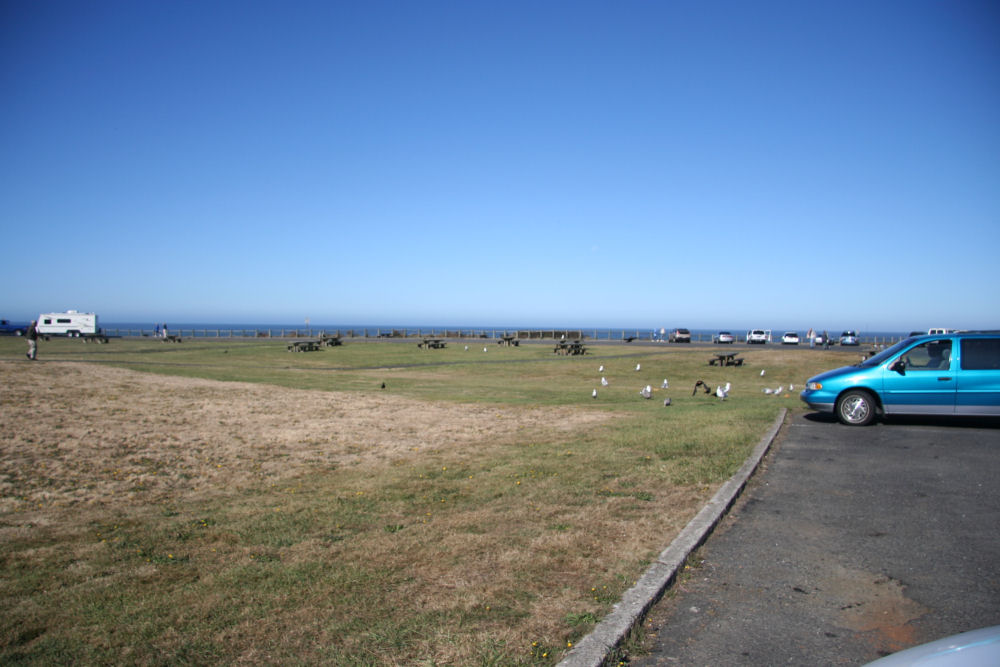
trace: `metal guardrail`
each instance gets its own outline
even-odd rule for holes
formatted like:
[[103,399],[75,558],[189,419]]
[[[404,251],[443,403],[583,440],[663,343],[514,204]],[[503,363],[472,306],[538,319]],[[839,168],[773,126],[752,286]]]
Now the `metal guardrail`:
[[[233,338],[308,338],[322,336],[339,336],[345,339],[405,339],[425,337],[499,339],[510,335],[525,340],[589,339],[595,341],[619,341],[660,342],[667,344],[656,332],[637,330],[615,329],[462,329],[430,328],[426,329],[374,328],[345,329],[311,328],[169,328],[169,334],[186,338],[228,339]],[[102,332],[108,336],[153,338],[162,337],[162,333],[152,329],[105,327]],[[862,336],[858,337],[861,345],[889,345],[901,340],[902,336]],[[712,343],[714,333],[692,333],[691,342]],[[781,345],[780,340],[771,340],[771,345]],[[802,340],[800,346],[808,346],[808,341]],[[738,336],[737,343],[743,343]]]

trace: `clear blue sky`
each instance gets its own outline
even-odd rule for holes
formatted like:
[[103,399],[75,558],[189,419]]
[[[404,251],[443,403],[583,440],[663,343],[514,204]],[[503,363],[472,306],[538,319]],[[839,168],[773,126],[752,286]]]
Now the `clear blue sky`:
[[106,321],[501,325],[908,330],[937,326],[1000,328],[1000,4],[985,0],[780,2],[536,1],[44,1],[0,0],[0,221],[3,252],[1,316],[20,319],[67,308],[97,312]]

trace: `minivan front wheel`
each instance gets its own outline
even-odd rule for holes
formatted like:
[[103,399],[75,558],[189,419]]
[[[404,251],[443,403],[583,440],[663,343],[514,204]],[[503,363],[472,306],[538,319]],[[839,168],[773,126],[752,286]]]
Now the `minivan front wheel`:
[[845,393],[839,398],[836,404],[836,415],[843,424],[854,426],[866,426],[874,420],[876,413],[875,401],[870,393],[862,390],[853,390]]

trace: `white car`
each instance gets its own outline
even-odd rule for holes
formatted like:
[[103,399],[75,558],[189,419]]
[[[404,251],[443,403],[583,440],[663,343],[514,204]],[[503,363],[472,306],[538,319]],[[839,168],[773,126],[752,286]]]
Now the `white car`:
[[947,637],[898,652],[870,663],[865,667],[913,667],[919,665],[930,667],[988,667],[1000,664],[1000,626],[993,626]]
[[735,336],[731,333],[727,331],[721,331],[713,337],[713,342],[717,344],[733,344],[735,341]]
[[855,346],[859,345],[859,340],[856,331],[844,331],[840,338],[840,344],[843,346]]
[[676,328],[668,335],[668,342],[675,343],[691,343],[691,334],[689,330],[684,328]]
[[795,332],[785,332],[782,337],[782,345],[798,345],[800,341],[799,335]]
[[763,330],[752,330],[747,333],[746,338],[746,344],[767,344],[767,333]]

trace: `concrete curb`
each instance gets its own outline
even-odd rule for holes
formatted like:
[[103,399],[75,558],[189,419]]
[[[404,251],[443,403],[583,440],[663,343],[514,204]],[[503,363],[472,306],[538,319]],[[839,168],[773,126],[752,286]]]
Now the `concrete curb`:
[[706,505],[685,527],[632,588],[625,592],[621,601],[614,606],[613,610],[558,663],[557,667],[602,667],[610,652],[622,643],[632,630],[640,624],[648,611],[673,581],[689,555],[701,545],[736,500],[768,451],[786,417],[787,409],[783,407],[776,420],[738,471],[724,483]]

